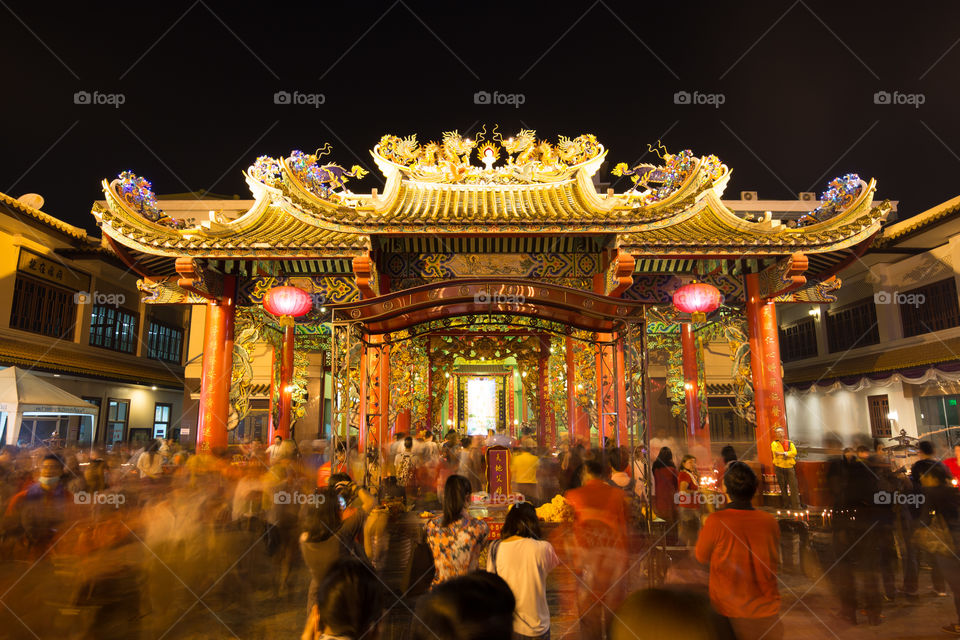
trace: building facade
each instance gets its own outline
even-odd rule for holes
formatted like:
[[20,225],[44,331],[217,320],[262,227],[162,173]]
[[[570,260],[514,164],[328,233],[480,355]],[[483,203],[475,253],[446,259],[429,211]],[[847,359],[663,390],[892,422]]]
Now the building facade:
[[833,437],[848,445],[879,439],[886,444],[903,429],[908,436],[932,439],[936,445],[944,447],[960,440],[960,302],[958,296],[960,270],[960,196],[901,222],[886,225],[866,252],[840,272],[843,284],[834,303],[785,307],[780,309],[780,341],[785,370],[787,416],[793,436],[810,447],[822,447]]
[[178,437],[184,409],[184,360],[190,315],[179,307],[147,307],[137,288],[137,276],[101,244],[101,240],[42,211],[43,199],[35,193],[15,198],[0,193],[0,366],[16,366],[39,376],[99,408],[92,425],[73,417],[45,415],[25,419],[19,434],[5,434],[7,444],[35,444],[55,437],[69,443],[111,446],[115,443],[142,443],[153,437]]

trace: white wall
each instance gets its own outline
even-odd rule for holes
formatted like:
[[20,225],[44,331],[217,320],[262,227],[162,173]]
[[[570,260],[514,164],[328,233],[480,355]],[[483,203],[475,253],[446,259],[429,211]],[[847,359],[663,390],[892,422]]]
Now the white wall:
[[859,444],[854,438],[869,438],[871,433],[867,397],[873,395],[887,395],[891,412],[897,411],[899,422],[892,427],[895,436],[899,429],[904,429],[908,435],[917,436],[917,411],[912,397],[905,396],[902,384],[897,383],[886,387],[874,386],[855,393],[843,390],[826,393],[820,391],[809,393],[788,392],[785,398],[790,437],[809,446],[818,447],[824,446],[824,439],[831,436],[839,438],[844,445]]

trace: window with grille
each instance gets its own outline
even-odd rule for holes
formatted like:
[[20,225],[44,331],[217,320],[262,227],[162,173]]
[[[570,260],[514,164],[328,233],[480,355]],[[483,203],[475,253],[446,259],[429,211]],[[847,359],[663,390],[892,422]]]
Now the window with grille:
[[14,293],[10,321],[11,328],[19,329],[57,338],[73,340],[76,318],[75,292],[50,285],[18,274],[14,286]]
[[152,319],[149,326],[148,335],[148,357],[173,363],[180,364],[181,360],[183,337],[183,330]]
[[169,437],[169,433],[171,421],[172,404],[166,403],[155,403],[155,413],[153,429],[153,438],[165,438]]
[[953,277],[908,291],[896,293],[901,317],[904,337],[942,330],[960,325],[960,308],[958,304],[956,284],[955,279]]
[[888,438],[892,436],[891,429],[890,420],[888,416],[890,412],[888,399],[888,395],[875,395],[873,396],[868,396],[869,413],[872,435],[876,438]]
[[829,352],[833,353],[880,343],[875,302],[871,297],[835,310],[829,310],[826,315],[826,322]]
[[91,316],[90,335],[89,344],[92,345],[126,353],[134,353],[136,349],[137,333],[137,315],[117,307],[105,305],[94,305]]
[[109,445],[124,441],[129,417],[129,400],[114,399],[110,398],[108,402],[107,425],[105,443]]
[[779,332],[781,359],[786,362],[817,356],[817,345],[815,320],[811,317],[802,320],[792,325],[781,328]]

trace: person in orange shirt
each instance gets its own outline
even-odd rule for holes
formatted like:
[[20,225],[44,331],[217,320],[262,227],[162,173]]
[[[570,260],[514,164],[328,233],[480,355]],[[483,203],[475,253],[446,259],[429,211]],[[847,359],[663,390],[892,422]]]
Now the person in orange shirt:
[[783,627],[780,621],[780,597],[777,584],[780,530],[776,518],[768,513],[752,509],[751,500],[758,487],[757,477],[748,465],[740,462],[732,462],[724,474],[725,494],[729,502],[724,508],[708,516],[699,537],[695,550],[696,559],[703,564],[709,564],[709,592],[712,603],[718,612],[729,619],[739,640],[782,640]]
[[577,601],[580,617],[580,638],[600,638],[604,626],[613,617],[613,613],[626,596],[625,572],[628,568],[626,501],[623,491],[604,482],[604,468],[598,460],[588,460],[583,462],[581,487],[567,491],[565,498],[574,510],[573,536],[576,543],[576,550],[573,560],[573,569],[579,577],[577,581]]

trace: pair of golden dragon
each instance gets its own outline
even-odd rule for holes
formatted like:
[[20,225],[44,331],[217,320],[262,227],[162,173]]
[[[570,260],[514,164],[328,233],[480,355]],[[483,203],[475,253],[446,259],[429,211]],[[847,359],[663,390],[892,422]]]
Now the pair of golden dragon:
[[[420,146],[415,135],[403,137],[388,134],[382,137],[376,149],[380,156],[393,163],[407,168],[416,178],[447,182],[491,181],[498,182],[514,181],[531,182],[541,178],[567,176],[570,169],[596,157],[604,150],[593,134],[584,134],[572,139],[560,135],[556,145],[537,138],[535,130],[523,129],[511,138],[504,138],[495,128],[490,140],[485,140],[486,128],[474,140],[465,137],[457,131],[443,132],[441,142],[432,141]],[[506,165],[494,168],[491,163],[499,159],[501,147],[507,154]],[[475,148],[479,159],[486,164],[486,168],[471,164],[470,157]]]

